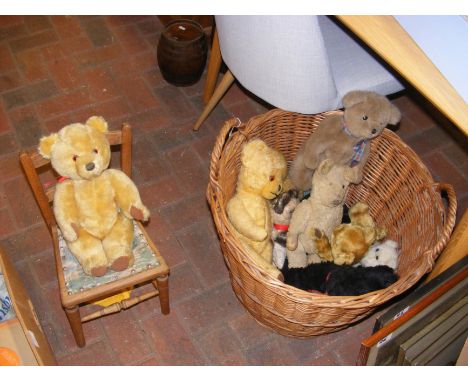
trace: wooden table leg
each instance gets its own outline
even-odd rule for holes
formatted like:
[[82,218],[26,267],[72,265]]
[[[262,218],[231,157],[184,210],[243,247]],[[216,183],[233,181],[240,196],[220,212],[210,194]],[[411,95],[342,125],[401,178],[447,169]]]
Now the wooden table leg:
[[220,71],[222,60],[219,43],[218,35],[216,29],[214,29],[213,40],[207,72],[204,89],[203,98],[204,105],[207,105],[209,101],[213,94],[214,90],[216,86],[218,76]]

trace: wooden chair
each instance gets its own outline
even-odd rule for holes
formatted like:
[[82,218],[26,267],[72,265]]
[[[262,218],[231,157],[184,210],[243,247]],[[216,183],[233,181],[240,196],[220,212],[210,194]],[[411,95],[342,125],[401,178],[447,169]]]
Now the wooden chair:
[[[127,270],[120,272],[109,271],[106,276],[97,278],[81,274],[86,277],[76,281],[76,268],[71,276],[68,268],[73,267],[73,261],[81,269],[76,261],[68,250],[56,222],[51,206],[56,186],[48,187],[42,184],[39,175],[46,170],[53,171],[49,160],[44,159],[36,150],[29,150],[20,152],[20,161],[28,181],[53,239],[55,259],[60,292],[61,302],[71,327],[76,342],[79,347],[85,347],[85,340],[82,327],[82,323],[108,314],[115,313],[155,296],[159,296],[162,314],[170,314],[169,302],[168,281],[169,269],[165,261],[139,221],[134,223],[135,233],[134,244],[135,264]],[[119,131],[111,131],[106,134],[111,146],[121,146],[121,154],[120,163],[122,171],[131,177],[132,135],[131,127],[125,123]],[[123,291],[136,290],[140,285],[152,282],[156,290],[122,300],[84,317],[80,316],[80,306],[86,305],[97,300],[111,296]],[[137,251],[142,251],[141,257],[137,258]]]

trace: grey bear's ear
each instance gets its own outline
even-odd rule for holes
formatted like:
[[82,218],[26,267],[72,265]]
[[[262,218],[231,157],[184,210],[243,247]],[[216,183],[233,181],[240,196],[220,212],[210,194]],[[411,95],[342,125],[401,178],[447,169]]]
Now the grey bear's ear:
[[395,125],[400,122],[401,118],[401,114],[400,110],[396,107],[394,105],[390,104],[390,109],[389,124],[394,125]]
[[367,98],[372,92],[366,91],[362,91],[356,90],[358,91],[351,91],[346,94],[343,98],[342,101],[344,108],[348,108],[362,102],[366,100]]

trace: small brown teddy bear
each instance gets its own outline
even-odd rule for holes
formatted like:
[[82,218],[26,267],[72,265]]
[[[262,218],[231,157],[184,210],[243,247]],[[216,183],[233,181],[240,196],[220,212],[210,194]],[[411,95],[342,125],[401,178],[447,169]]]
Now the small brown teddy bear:
[[349,184],[356,182],[356,168],[351,168],[347,166],[337,165],[332,165],[331,160],[324,160],[312,176],[312,191],[310,197],[302,201],[296,208],[292,216],[287,237],[287,255],[289,268],[302,268],[313,262],[332,261],[333,257],[318,253],[315,241],[310,234],[310,230],[318,229],[323,231],[328,238],[331,235],[333,228],[342,221],[344,198]]
[[[358,202],[349,209],[349,213],[351,224],[340,224],[333,229],[329,246],[323,245],[321,251],[319,249],[319,256],[329,258],[331,253],[334,264],[339,265],[349,265],[354,264],[360,261],[374,242],[382,239],[386,236],[387,232],[385,228],[377,227],[372,217],[369,212],[369,208],[366,203]],[[314,230],[310,230],[310,234],[317,244],[327,238],[323,231]]]
[[235,195],[227,202],[227,215],[237,234],[251,258],[259,267],[275,278],[282,278],[282,273],[272,264],[272,242],[271,238],[272,224],[269,201],[278,196],[282,191],[287,171],[287,164],[283,155],[278,151],[270,147],[263,141],[255,138],[244,145],[241,154],[241,166]]
[[370,152],[370,145],[368,141],[379,135],[385,126],[397,124],[401,117],[400,111],[385,97],[376,93],[367,91],[352,91],[343,96],[344,113],[336,113],[324,118],[319,125],[316,131],[307,139],[299,150],[294,160],[289,174],[295,189],[306,190],[310,185],[311,176],[322,160],[328,158],[334,163],[358,168],[358,184],[362,178],[362,170]]
[[126,174],[119,170],[107,168],[110,162],[110,146],[105,134],[108,130],[108,123],[101,117],[90,117],[85,124],[75,123],[64,127],[57,133],[41,138],[39,145],[39,152],[43,157],[51,160],[52,166],[63,179],[57,184],[53,202],[54,213],[59,227],[66,241],[67,245],[82,267],[84,272],[95,277],[103,276],[109,267],[115,271],[122,271],[133,264],[134,259],[131,247],[133,238],[133,219],[146,221],[150,214],[142,202],[135,184]]

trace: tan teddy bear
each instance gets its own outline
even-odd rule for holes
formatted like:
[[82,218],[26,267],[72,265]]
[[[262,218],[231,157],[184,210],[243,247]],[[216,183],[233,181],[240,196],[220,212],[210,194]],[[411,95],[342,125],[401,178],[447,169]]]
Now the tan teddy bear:
[[271,238],[272,226],[269,201],[277,196],[282,190],[282,184],[287,174],[287,163],[283,156],[280,152],[269,147],[266,143],[259,139],[254,139],[244,145],[241,154],[241,166],[235,195],[227,202],[227,216],[235,229],[238,236],[254,262],[274,278],[281,278],[281,274],[272,262],[272,242]]
[[[329,247],[324,246],[322,250],[318,252],[320,257],[330,257],[330,253],[334,263],[340,265],[346,264],[349,265],[357,263],[363,258],[371,245],[376,241],[383,239],[387,234],[386,228],[377,227],[370,213],[368,205],[359,201],[349,209],[349,214],[351,223],[347,224],[339,224],[332,231]],[[331,235],[325,236],[324,231],[318,232],[311,229],[310,233],[314,240],[321,242]]]
[[333,165],[330,160],[324,160],[313,175],[312,180],[312,191],[309,198],[302,201],[295,209],[292,216],[287,237],[287,255],[289,268],[301,268],[305,267],[310,263],[315,263],[323,261],[333,261],[332,257],[318,252],[314,238],[311,236],[310,231],[317,229],[324,232],[327,237],[331,235],[333,228],[341,222],[343,214],[343,207],[345,195],[349,184],[356,182],[357,174],[357,169],[341,165]]
[[120,170],[108,169],[110,158],[110,146],[104,133],[108,131],[107,122],[101,117],[92,117],[84,124],[76,123],[64,127],[57,133],[41,138],[38,151],[43,157],[51,160],[52,166],[64,180],[58,183],[55,191],[53,208],[55,217],[69,248],[87,274],[98,277],[104,275],[109,267],[115,271],[121,271],[132,265],[134,260],[131,247],[133,238],[133,219],[146,221],[150,215],[148,209],[143,205],[136,187],[132,180]]
[[362,178],[362,171],[370,152],[370,140],[379,135],[385,126],[389,124],[395,125],[400,121],[401,115],[398,109],[385,97],[374,92],[362,91],[351,91],[343,97],[344,112],[333,114],[324,118],[320,123],[316,130],[304,143],[299,150],[291,166],[290,175],[292,182],[297,189],[306,190],[310,185],[311,176],[322,160],[329,158],[333,163],[358,167],[358,184]]

